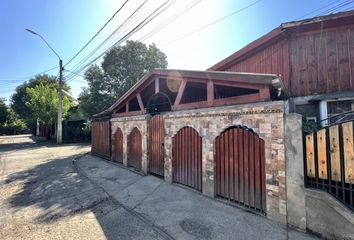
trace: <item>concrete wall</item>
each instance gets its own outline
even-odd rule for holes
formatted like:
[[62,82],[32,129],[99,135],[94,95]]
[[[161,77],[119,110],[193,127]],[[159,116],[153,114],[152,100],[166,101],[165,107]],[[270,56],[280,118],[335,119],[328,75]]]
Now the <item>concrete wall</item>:
[[293,114],[286,115],[285,122],[285,145],[286,167],[286,179],[287,201],[288,224],[297,228],[304,230],[306,229],[306,211],[305,200],[304,177],[304,166],[302,142],[302,116],[298,114],[293,113]]

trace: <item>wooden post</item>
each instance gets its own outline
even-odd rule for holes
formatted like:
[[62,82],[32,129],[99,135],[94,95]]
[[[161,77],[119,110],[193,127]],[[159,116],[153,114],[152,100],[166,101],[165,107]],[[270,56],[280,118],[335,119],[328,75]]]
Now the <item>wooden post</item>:
[[156,78],[155,81],[155,93],[158,93],[159,91],[159,78]]
[[212,80],[208,80],[207,85],[207,100],[208,106],[212,106],[213,105],[214,95],[214,85]]

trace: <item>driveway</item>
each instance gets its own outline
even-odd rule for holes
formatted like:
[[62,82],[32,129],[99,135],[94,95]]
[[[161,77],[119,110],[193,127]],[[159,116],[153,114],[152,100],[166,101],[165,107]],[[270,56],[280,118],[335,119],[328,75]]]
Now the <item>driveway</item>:
[[35,142],[33,137],[26,135],[10,137],[0,137],[0,239],[316,239],[312,236],[288,229],[263,217],[226,204],[217,200],[206,197],[194,191],[176,185],[172,185],[155,176],[142,176],[125,168],[86,153],[90,150],[90,146],[81,144],[57,145],[46,142]]

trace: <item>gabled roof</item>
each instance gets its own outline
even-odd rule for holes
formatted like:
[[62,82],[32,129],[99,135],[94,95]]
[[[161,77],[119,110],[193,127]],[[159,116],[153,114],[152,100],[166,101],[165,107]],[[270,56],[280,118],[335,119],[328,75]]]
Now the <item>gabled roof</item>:
[[283,23],[278,27],[247,45],[238,51],[229,56],[207,69],[208,70],[223,70],[234,63],[240,61],[245,58],[266,47],[278,41],[286,38],[290,33],[294,31],[297,33],[311,31],[319,29],[331,28],[345,25],[354,24],[354,10],[350,11],[333,14],[295,21]]
[[281,83],[280,77],[274,74],[247,73],[234,72],[216,71],[202,71],[188,70],[166,69],[154,69],[146,74],[131,88],[115,103],[108,109],[104,112],[113,112],[117,107],[123,103],[130,97],[134,95],[144,87],[146,86],[146,83],[150,82],[152,79],[161,78],[180,79],[178,80],[186,79],[191,80],[207,81],[211,80],[216,83],[219,82],[227,82],[245,84],[257,86],[266,86],[277,85],[276,88],[278,88]]

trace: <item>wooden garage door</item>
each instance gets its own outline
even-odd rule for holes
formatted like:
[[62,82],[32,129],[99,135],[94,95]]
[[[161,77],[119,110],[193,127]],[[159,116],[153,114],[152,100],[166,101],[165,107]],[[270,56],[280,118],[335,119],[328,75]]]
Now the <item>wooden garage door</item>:
[[109,121],[102,121],[98,122],[92,122],[92,145],[92,153],[108,159],[110,159],[110,125]]
[[164,176],[164,156],[163,152],[164,148],[164,120],[162,116],[160,115],[155,115],[150,119],[149,130],[149,172],[155,174],[162,176]]
[[128,166],[133,167],[137,169],[141,170],[142,160],[142,137],[140,131],[137,129],[139,128],[134,128],[129,135],[128,140],[128,162]]
[[120,128],[118,128],[115,133],[113,142],[112,155],[112,160],[115,161],[122,163],[123,163],[123,134]]
[[243,205],[250,208],[255,209],[259,211],[264,212],[266,208],[265,201],[265,154],[264,141],[257,136],[252,130],[242,127],[234,127],[226,130],[217,137],[215,141],[216,171],[216,192],[218,196]]
[[202,139],[199,135],[197,131],[190,127],[185,127],[178,131],[178,132],[173,138],[173,181],[193,188],[200,191],[202,190]]

